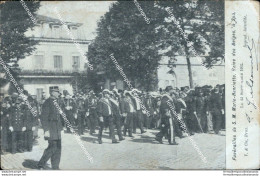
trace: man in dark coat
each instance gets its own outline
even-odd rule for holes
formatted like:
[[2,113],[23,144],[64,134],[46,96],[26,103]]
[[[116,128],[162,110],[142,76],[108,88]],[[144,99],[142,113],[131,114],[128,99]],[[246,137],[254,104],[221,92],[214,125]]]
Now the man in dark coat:
[[126,132],[128,131],[129,138],[130,137],[134,137],[132,136],[133,128],[133,120],[135,111],[134,104],[131,98],[130,92],[126,91],[124,93],[125,98],[123,100],[123,105],[124,103],[123,107],[122,112],[126,118],[125,117],[124,126],[124,136],[126,136]]
[[224,115],[224,111],[221,100],[221,94],[220,96],[218,88],[214,88],[216,89],[213,89],[213,92],[209,100],[209,111],[211,112],[212,116],[213,125],[213,129],[216,134],[219,134],[219,132],[221,128],[222,118],[223,113]]
[[99,129],[98,140],[99,144],[102,144],[102,134],[104,127],[109,126],[109,130],[111,135],[112,141],[112,143],[118,143],[115,137],[114,130],[114,121],[112,111],[112,106],[110,101],[109,100],[109,94],[110,94],[109,90],[105,89],[103,91],[104,97],[100,99],[97,105],[97,111],[99,122]]
[[[35,129],[36,124],[38,120],[37,117],[38,116],[34,116],[28,106],[25,103],[23,110],[24,108],[24,116],[26,131],[24,133],[24,146],[25,150],[30,151],[32,151],[33,143],[33,132]],[[37,107],[36,103],[30,95],[27,100],[30,104],[30,105],[37,113]]]
[[44,130],[44,136],[45,140],[48,140],[48,146],[45,150],[38,164],[38,169],[43,169],[48,160],[51,159],[51,161],[52,169],[56,169],[55,170],[59,169],[59,165],[61,156],[61,132],[63,128],[62,125],[60,113],[58,105],[57,100],[59,96],[59,89],[56,87],[50,87],[50,92],[51,96],[44,102],[42,110],[41,119],[42,126]]
[[77,101],[76,104],[77,102],[77,113],[78,129],[79,135],[83,135],[84,133],[84,129],[85,125],[84,127],[85,117],[86,111],[85,102],[82,96],[80,96]]
[[89,96],[85,101],[86,112],[87,120],[88,127],[90,131],[90,135],[91,135],[96,132],[95,131],[97,124],[97,99],[95,95],[94,91],[90,91]]
[[124,140],[123,135],[122,137],[121,122],[121,112],[120,107],[119,96],[120,96],[117,90],[115,89],[114,89],[112,94],[111,95],[110,99],[109,99],[111,103],[113,117],[114,119],[114,123],[116,127],[117,133],[118,136],[120,141]]
[[133,133],[136,133],[136,127],[138,126],[140,128],[141,134],[145,132],[143,128],[143,116],[142,109],[141,105],[143,104],[142,101],[142,100],[141,96],[139,96],[141,92],[139,90],[135,89],[133,89],[132,92],[132,99],[135,106],[134,107],[135,109],[133,123]]
[[162,143],[162,138],[167,135],[170,146],[171,145],[177,145],[179,144],[175,142],[175,128],[174,130],[175,124],[174,116],[176,113],[176,112],[174,113],[175,109],[172,108],[175,108],[174,102],[171,96],[173,94],[173,90],[172,86],[167,86],[165,90],[166,92],[166,94],[162,95],[161,103],[160,107],[161,119],[161,128],[159,133],[157,134],[155,139],[160,143]]
[[10,99],[9,97],[5,97],[3,101],[4,102],[0,102],[1,108],[1,116],[0,114],[1,120],[1,152],[5,153],[9,148],[8,145],[8,140],[9,128],[10,112],[10,107],[11,107],[10,103]]
[[22,107],[23,107],[22,101],[21,97],[17,97],[15,101],[15,104],[11,106],[10,111],[10,118],[9,129],[11,132],[11,137],[12,153],[21,152],[25,151],[24,150],[23,143],[23,132],[26,130],[24,118],[23,111]]
[[[195,110],[194,112],[198,119],[197,123],[196,124],[200,128],[196,128],[201,132],[201,130],[203,130],[204,133],[207,132],[207,119],[206,112],[207,110],[206,105],[207,107],[206,103],[206,99],[203,95],[203,93],[201,89],[199,89],[197,93],[198,93],[198,94],[195,100]],[[202,129],[200,129],[201,127]]]
[[[71,125],[75,125],[75,118],[76,108],[76,104],[74,100],[73,100],[69,94],[68,93],[65,97],[63,103],[64,101],[64,111],[68,120]],[[71,133],[70,128],[65,124],[68,133]]]

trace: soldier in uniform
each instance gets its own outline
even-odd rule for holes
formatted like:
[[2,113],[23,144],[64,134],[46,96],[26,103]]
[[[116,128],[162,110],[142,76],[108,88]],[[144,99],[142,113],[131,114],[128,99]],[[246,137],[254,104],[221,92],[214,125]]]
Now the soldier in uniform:
[[141,132],[142,133],[140,134],[145,133],[145,132],[143,128],[143,117],[141,105],[141,98],[138,94],[138,93],[142,93],[136,89],[133,89],[132,92],[132,98],[134,105],[135,110],[134,114],[133,125],[133,133],[136,133],[136,127],[138,126],[140,128]]
[[90,134],[91,136],[94,132],[95,134],[95,129],[97,125],[97,109],[96,111],[97,105],[97,97],[96,99],[94,91],[90,91],[89,93],[90,95],[85,101],[86,112],[86,116],[88,116],[87,122],[88,124],[88,126],[90,130]]
[[97,111],[99,122],[99,129],[98,140],[99,144],[102,144],[102,134],[104,127],[106,127],[108,124],[112,140],[112,143],[118,143],[118,142],[115,137],[114,130],[114,121],[112,111],[112,106],[110,101],[109,100],[109,90],[105,89],[104,88],[103,93],[104,97],[100,99],[97,105]]
[[86,111],[85,102],[82,96],[78,96],[80,97],[78,98],[76,104],[77,102],[77,113],[78,127],[78,131],[79,135],[83,135],[84,133],[84,129],[85,125],[84,127],[85,117]]
[[61,156],[61,132],[63,128],[62,125],[59,109],[57,106],[58,102],[57,100],[59,95],[59,89],[56,87],[50,87],[50,92],[51,96],[44,102],[41,117],[42,126],[44,130],[44,136],[45,140],[48,140],[48,146],[45,150],[38,164],[38,169],[43,169],[49,159],[51,159],[51,161],[52,169],[56,169],[55,170],[59,169],[59,165]]
[[174,104],[173,100],[171,97],[172,93],[173,95],[173,90],[172,86],[167,86],[165,90],[166,94],[162,95],[161,106],[160,104],[161,122],[161,127],[160,131],[156,136],[155,141],[156,139],[159,143],[163,143],[162,140],[162,139],[164,136],[168,136],[168,140],[170,145],[177,145],[179,144],[175,142],[175,132],[174,128],[175,124],[173,109],[171,109],[175,107]]
[[12,98],[14,99],[15,103],[15,105],[12,105],[10,109],[10,114],[9,129],[11,132],[11,148],[12,146],[11,152],[14,153],[19,152],[23,152],[23,133],[26,129],[25,122],[23,114],[22,103],[22,98],[17,95],[15,95],[13,94]]
[[5,97],[3,101],[4,102],[0,102],[1,106],[1,116],[0,114],[1,120],[1,152],[4,153],[9,149],[8,144],[8,136],[9,124],[10,110],[9,110],[11,106],[10,103],[10,97]]

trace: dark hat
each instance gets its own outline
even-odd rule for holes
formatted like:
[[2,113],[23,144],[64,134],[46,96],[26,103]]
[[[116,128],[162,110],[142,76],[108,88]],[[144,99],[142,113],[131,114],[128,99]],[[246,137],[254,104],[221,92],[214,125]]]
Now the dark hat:
[[23,94],[28,96],[29,94],[27,90],[25,90],[24,89]]
[[54,91],[55,92],[59,92],[59,90],[58,86],[51,86],[53,87],[49,87],[49,89],[50,93]]
[[170,92],[168,91],[173,90],[173,87],[171,86],[167,86],[165,89],[166,92]]

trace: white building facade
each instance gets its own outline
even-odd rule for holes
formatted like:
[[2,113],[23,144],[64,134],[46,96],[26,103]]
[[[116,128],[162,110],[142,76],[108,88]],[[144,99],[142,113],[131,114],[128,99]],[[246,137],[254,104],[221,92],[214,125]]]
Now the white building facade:
[[75,44],[76,43],[80,44],[80,48],[85,54],[88,50],[88,46],[90,41],[85,39],[81,23],[77,23],[65,22],[68,28],[75,39],[76,40],[72,40],[65,28],[58,19],[51,18],[44,16],[38,15],[37,18],[38,25],[31,31],[27,31],[26,35],[32,39],[40,42],[36,47],[36,50],[29,56],[24,59],[19,60],[19,65],[21,69],[21,73],[20,77],[25,90],[27,90],[32,95],[36,95],[37,99],[41,99],[43,92],[48,96],[50,87],[57,86],[61,91],[66,90],[71,94],[73,93],[73,88],[71,82],[76,74],[85,74],[87,69],[85,66],[86,61],[86,57],[83,57],[78,49]]
[[[186,59],[184,56],[177,56],[176,59],[177,59],[176,66],[173,70],[175,74],[170,74],[169,71],[171,70],[168,66],[168,59],[166,56],[163,60],[162,58],[161,64],[158,70],[158,88],[161,89],[159,88],[165,89],[165,87],[170,85],[174,87],[178,87],[178,88],[186,86],[190,86],[189,81],[188,69]],[[208,69],[201,65],[201,59],[203,58],[195,57],[197,58],[193,57],[190,59],[191,63],[191,67],[193,79],[194,87],[199,86],[210,85],[215,86],[218,84],[224,84],[225,82],[225,67],[224,63],[217,64],[212,67],[214,68]]]

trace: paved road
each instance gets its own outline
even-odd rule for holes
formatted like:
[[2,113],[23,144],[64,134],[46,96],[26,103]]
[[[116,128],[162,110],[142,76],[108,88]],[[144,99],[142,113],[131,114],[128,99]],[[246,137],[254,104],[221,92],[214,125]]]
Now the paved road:
[[[167,141],[165,139],[163,144],[159,144],[154,140],[154,136],[159,130],[149,130],[143,134],[134,134],[134,138],[126,137],[126,140],[122,141],[118,144],[112,144],[108,136],[108,130],[105,134],[102,145],[98,144],[97,139],[97,135],[92,136],[87,133],[80,137],[86,149],[91,155],[93,158],[93,164],[90,163],[83,151],[72,134],[62,133],[62,154],[61,158],[60,169],[65,170],[108,169],[191,169],[223,169],[225,166],[225,136],[223,136],[212,134],[196,134],[193,136],[193,140],[197,145],[201,152],[207,159],[207,163],[205,165],[201,160],[200,156],[191,143],[188,137],[182,138],[183,139],[175,138],[179,145],[175,146],[168,145]],[[40,138],[36,141],[32,152],[29,152],[13,154],[8,153],[1,156],[1,163],[3,168],[8,169],[16,169],[27,170],[34,169],[44,150],[47,146],[47,142],[43,138],[43,131],[39,129],[39,134]],[[48,162],[48,169],[50,166],[50,162]],[[138,129],[136,133],[140,133]]]

